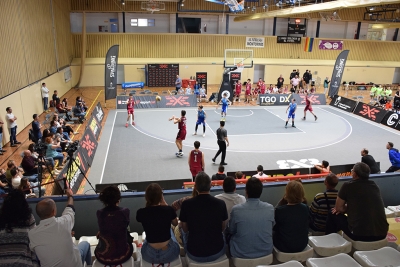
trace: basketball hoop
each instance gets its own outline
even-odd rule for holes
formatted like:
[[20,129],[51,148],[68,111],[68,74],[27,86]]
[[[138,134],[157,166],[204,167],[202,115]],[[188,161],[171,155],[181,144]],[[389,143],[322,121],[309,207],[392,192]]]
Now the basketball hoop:
[[241,72],[244,68],[244,64],[242,63],[238,63],[236,64],[237,70],[235,71],[240,71]]

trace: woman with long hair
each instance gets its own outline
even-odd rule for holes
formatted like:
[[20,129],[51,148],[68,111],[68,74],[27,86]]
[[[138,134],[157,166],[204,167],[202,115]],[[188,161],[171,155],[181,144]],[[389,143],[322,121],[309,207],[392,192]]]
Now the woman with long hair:
[[146,232],[146,239],[143,243],[141,251],[143,259],[147,262],[156,264],[165,263],[170,263],[179,257],[180,249],[179,245],[171,229],[171,222],[175,227],[178,223],[177,216],[175,210],[170,206],[168,206],[164,199],[162,189],[158,183],[151,183],[146,189],[145,195],[146,203],[146,207],[138,210],[136,216],[136,220],[142,224],[145,232]]
[[30,208],[26,200],[25,195],[21,190],[12,190],[5,198],[0,213],[0,266],[24,266],[28,267],[32,266],[34,267],[39,266],[35,253],[30,249],[29,244],[28,231],[34,228],[36,224]]
[[129,260],[133,252],[133,246],[131,240],[127,240],[129,235],[128,228],[130,221],[130,210],[119,206],[121,198],[121,194],[117,186],[108,186],[103,189],[99,195],[99,199],[103,203],[104,208],[97,211],[97,215],[99,230],[97,237],[99,241],[94,253],[97,259],[101,264],[108,265],[119,265]]
[[46,137],[45,142],[45,143],[47,147],[46,153],[46,157],[50,157],[54,159],[56,161],[57,159],[58,163],[59,161],[58,166],[61,167],[64,159],[64,157],[62,153],[57,151],[58,148],[61,148],[61,146],[58,142],[58,144],[54,144],[54,142],[51,134],[51,136]]

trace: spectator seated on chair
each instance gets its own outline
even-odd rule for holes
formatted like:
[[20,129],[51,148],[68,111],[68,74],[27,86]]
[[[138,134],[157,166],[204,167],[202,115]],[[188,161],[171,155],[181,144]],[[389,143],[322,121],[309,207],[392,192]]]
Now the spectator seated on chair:
[[389,111],[393,109],[393,107],[391,101],[392,100],[388,100],[384,107],[385,110],[389,110]]
[[81,106],[75,106],[73,109],[73,113],[75,117],[78,117],[80,122],[83,123],[83,121],[86,115],[86,113]]
[[41,142],[44,143],[45,143],[45,141],[46,137],[51,136],[50,130],[48,129],[44,129],[42,134],[42,138]]
[[36,227],[35,219],[29,206],[26,200],[25,194],[19,190],[13,190],[5,197],[0,214],[0,240],[1,245],[0,256],[0,266],[16,266],[35,267],[40,266],[35,253],[30,250],[29,243],[28,232]]
[[18,168],[14,167],[14,168],[10,170],[10,174],[12,175],[11,183],[13,188],[16,189],[17,189],[20,184],[22,175],[20,171],[19,172]]
[[[171,228],[172,223],[175,227],[178,223],[177,216],[175,210],[165,202],[162,191],[162,189],[158,183],[151,183],[146,189],[145,195],[146,203],[146,207],[138,210],[136,214],[136,220],[141,223],[146,233],[146,237],[141,250],[142,257],[147,262],[156,265],[162,263],[168,264],[178,258],[180,253],[180,248],[178,243]],[[183,202],[184,203],[191,200],[190,199]]]
[[227,176],[223,181],[223,187],[224,193],[216,195],[215,198],[223,200],[225,202],[228,214],[228,221],[226,222],[228,225],[230,218],[230,214],[233,207],[233,206],[244,203],[246,202],[246,198],[243,196],[236,193],[236,182],[234,178],[230,176]]
[[46,153],[46,157],[50,157],[53,158],[54,161],[58,161],[58,166],[61,167],[64,159],[64,157],[62,153],[57,151],[58,148],[62,149],[61,148],[61,146],[59,142],[55,144],[53,141],[52,137],[48,136],[49,137],[46,137],[45,143],[47,147]]
[[50,123],[50,127],[49,129],[50,133],[55,134],[57,132],[57,128],[56,121],[52,120]]
[[264,170],[263,171],[263,167],[262,165],[258,165],[257,168],[257,174],[253,175],[253,177],[258,178],[265,178],[269,176],[263,172]]
[[276,207],[275,212],[275,223],[273,237],[273,242],[275,247],[282,252],[289,253],[295,253],[303,251],[306,247],[308,243],[309,213],[309,207],[301,202],[304,200],[304,189],[301,182],[295,181],[291,181],[286,185],[285,198],[287,200],[288,204]]
[[220,165],[218,168],[218,172],[216,174],[212,175],[212,180],[224,180],[226,178],[226,174],[224,173],[225,169],[223,165]]
[[23,152],[24,156],[21,163],[21,167],[23,168],[24,172],[24,176],[31,176],[36,174],[37,176],[38,172],[37,159],[34,158],[30,150],[26,150]]
[[314,166],[318,171],[319,169],[320,173],[329,173],[330,171],[330,169],[329,162],[328,162],[324,160],[323,160],[321,164],[315,164]]
[[11,170],[15,168],[17,168],[18,171],[21,175],[22,177],[23,169],[19,167],[16,165],[14,160],[9,160],[7,164],[7,169],[5,174],[6,176],[6,178],[9,184],[11,185],[13,175],[11,174]]
[[10,188],[7,180],[5,174],[6,171],[4,169],[0,169],[0,195],[4,195],[4,194],[8,193],[8,192]]
[[344,183],[340,189],[337,198],[335,208],[328,214],[328,218],[326,224],[326,234],[335,233],[341,230],[350,238],[355,241],[376,241],[385,239],[388,231],[388,224],[386,218],[384,205],[379,188],[374,181],[369,181],[370,169],[367,164],[359,162],[354,165],[352,172],[352,180]]
[[374,106],[377,106],[383,108],[385,107],[388,101],[386,96],[383,96],[382,99],[381,97],[377,103],[376,102]]
[[78,134],[78,132],[74,132],[74,131],[71,126],[67,125],[67,123],[64,119],[62,126],[64,134],[65,133],[69,135],[67,136],[71,137],[72,134]]
[[73,197],[71,189],[66,189],[67,201],[67,205],[63,212],[61,217],[55,217],[57,213],[57,208],[55,203],[52,199],[48,198],[41,200],[36,206],[36,212],[41,220],[39,224],[28,232],[30,243],[30,247],[36,254],[42,266],[67,266],[82,267],[85,261],[87,265],[92,265],[90,247],[89,243],[85,241],[81,242],[77,245],[72,242],[71,233],[75,220],[75,211]]
[[[23,191],[27,196],[28,197],[35,197],[39,196],[39,190],[43,190],[42,191],[41,197],[45,195],[45,188],[43,187],[40,188],[38,187],[39,183],[35,182],[30,182],[27,178],[23,177],[21,180],[20,184],[17,189]],[[31,188],[32,187],[34,188]]]
[[130,210],[119,206],[121,198],[120,190],[115,186],[108,186],[103,189],[99,195],[99,199],[103,203],[104,208],[97,211],[97,216],[99,231],[97,235],[99,241],[94,252],[97,260],[104,265],[119,265],[131,258],[133,251],[132,239],[128,231],[130,219]]
[[400,170],[400,154],[398,149],[394,148],[394,144],[392,142],[388,142],[386,146],[386,147],[388,150],[389,158],[391,165],[387,171],[385,172],[388,173],[394,172]]
[[56,102],[56,108],[59,114],[60,113],[67,113],[68,111],[68,109],[64,108],[64,107],[60,101],[60,100],[59,98]]
[[70,140],[69,136],[63,133],[63,128],[61,127],[56,129],[58,130],[57,131],[55,135],[55,139],[58,140],[59,140],[62,150],[63,151],[65,152],[68,145],[69,144],[73,142]]
[[68,100],[67,98],[63,98],[62,103],[61,103],[64,110],[71,111],[72,107],[68,105]]
[[[263,190],[262,182],[257,178],[253,177],[247,180],[245,192],[246,192],[247,202],[233,206],[231,213],[228,230],[231,236],[229,244],[231,255],[236,258],[245,258],[250,259],[263,257],[271,254],[273,249],[272,230],[274,223],[274,207],[268,203],[259,200]],[[224,182],[231,177],[227,177],[224,181]]]
[[[281,200],[277,203],[276,207],[283,206],[283,205],[287,205],[288,203],[288,202],[285,196],[287,195],[284,195]],[[302,203],[308,206],[308,203],[306,198],[304,197],[302,201]],[[294,180],[297,182],[302,183],[301,179],[296,179],[298,180]]]
[[326,191],[322,193],[319,193],[315,196],[313,201],[310,206],[310,228],[314,231],[321,232],[325,232],[326,228],[326,224],[327,216],[331,209],[335,207],[336,200],[338,192],[335,188],[338,183],[338,179],[336,175],[330,172],[326,177],[324,182],[325,188],[326,186]]
[[[44,157],[44,162],[43,159],[39,158],[39,153],[35,152],[34,149],[34,144],[30,144],[28,148],[28,149],[31,153],[31,156],[36,160],[40,161],[43,169],[48,166],[51,169],[48,171],[52,171],[53,170],[55,165],[54,160],[53,158],[49,157]],[[45,151],[44,150],[43,156],[45,155]]]
[[370,155],[369,156],[369,152],[365,147],[361,152],[361,157],[362,155],[361,162],[362,162],[368,165],[370,169],[371,173],[372,174],[376,174],[381,172],[381,171],[377,163],[374,158]]
[[225,242],[223,232],[226,227],[226,221],[228,218],[225,202],[210,195],[211,181],[210,177],[204,172],[199,172],[196,177],[195,182],[195,189],[198,191],[199,195],[183,202],[179,218],[181,222],[182,230],[182,237],[187,257],[196,262],[211,262],[217,260],[225,254]]
[[244,174],[240,171],[237,171],[235,174],[235,179],[245,179],[246,178]]
[[85,112],[86,113],[88,109],[88,107],[87,107],[85,102],[82,97],[78,96],[76,99],[76,105],[77,107],[81,107],[83,112]]

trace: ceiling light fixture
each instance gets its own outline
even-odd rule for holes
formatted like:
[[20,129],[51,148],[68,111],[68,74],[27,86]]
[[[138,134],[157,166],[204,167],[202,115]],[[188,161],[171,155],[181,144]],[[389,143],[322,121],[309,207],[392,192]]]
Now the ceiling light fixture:
[[124,5],[125,5],[125,0],[121,0],[121,4]]

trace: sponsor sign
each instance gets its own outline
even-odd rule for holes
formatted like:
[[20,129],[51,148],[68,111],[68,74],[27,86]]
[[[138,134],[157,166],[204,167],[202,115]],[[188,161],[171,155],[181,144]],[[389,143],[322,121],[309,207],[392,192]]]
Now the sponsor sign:
[[101,131],[101,126],[98,122],[96,118],[93,116],[92,115],[88,122],[88,126],[92,132],[96,140],[99,140],[99,136]]
[[302,24],[288,24],[288,34],[302,34],[304,35],[306,31],[306,25]]
[[[207,72],[196,72],[196,80],[198,85],[199,83],[200,87],[204,84],[206,89],[208,89],[207,88]],[[206,94],[207,92],[207,90],[206,90]]]
[[122,83],[122,88],[124,89],[135,88],[139,88],[143,89],[144,85],[144,83],[142,82],[129,82],[125,83]]
[[[308,95],[310,102],[311,100],[311,105],[326,105],[326,96],[323,94],[310,94]],[[306,104],[305,95],[301,94],[294,94],[293,96],[295,97],[297,104]]]
[[293,43],[300,44],[301,42],[301,37],[284,36],[277,36],[277,43]]
[[260,94],[259,97],[259,103],[257,103],[261,106],[280,105],[288,105],[293,97],[295,95],[293,94]]
[[358,115],[362,117],[378,123],[382,123],[381,122],[384,118],[387,112],[387,111],[370,105],[363,103],[359,102],[354,111],[354,114]]
[[97,149],[98,143],[89,126],[85,131],[83,136],[79,143],[79,146],[78,151],[84,158],[89,166],[91,166],[93,161],[93,159]]
[[332,106],[340,109],[352,113],[355,108],[358,102],[347,98],[336,95],[331,101],[330,104]]
[[[156,102],[156,96],[133,96],[135,104],[134,109],[156,108],[172,108],[193,107],[197,107],[197,100],[195,95],[177,95],[175,96],[161,96],[161,101]],[[121,109],[126,110],[127,101],[130,96],[117,96],[117,109]]]
[[[57,182],[59,183],[59,184],[64,191],[65,188],[65,183],[69,184],[70,188],[75,195],[77,193],[84,178],[84,176],[87,172],[88,170],[88,166],[87,162],[84,158],[83,154],[78,150],[78,151],[74,153],[73,157],[75,160],[69,168],[69,164],[66,164],[66,165],[62,170],[58,176],[57,179],[64,179]],[[61,192],[57,193],[61,194]]]
[[332,74],[328,95],[332,98],[336,95],[338,95],[339,89],[341,84],[343,73],[345,69],[345,65],[346,63],[349,50],[343,50],[338,56],[336,60],[334,68]]
[[117,92],[117,75],[118,59],[119,45],[114,45],[108,50],[105,61],[105,100],[112,99],[116,98]]
[[175,81],[176,83],[176,75],[179,75],[179,64],[149,64],[146,66],[147,70],[147,74],[146,79],[148,88],[149,87],[174,87],[176,86]]
[[96,119],[99,125],[101,125],[102,121],[104,117],[104,112],[100,103],[99,101],[98,103],[94,109],[92,113],[92,114]]
[[319,43],[319,49],[322,50],[343,50],[343,41],[341,40],[320,40]]
[[265,40],[265,38],[261,37],[246,37],[246,47],[260,48],[264,48]]
[[380,122],[383,124],[397,130],[400,130],[400,124],[399,126],[400,119],[400,115],[396,113],[389,111],[388,110],[382,121]]
[[240,79],[241,81],[241,72],[231,72],[229,73],[230,77],[230,82],[233,89],[234,90],[235,90],[234,86],[235,82],[239,81]]

